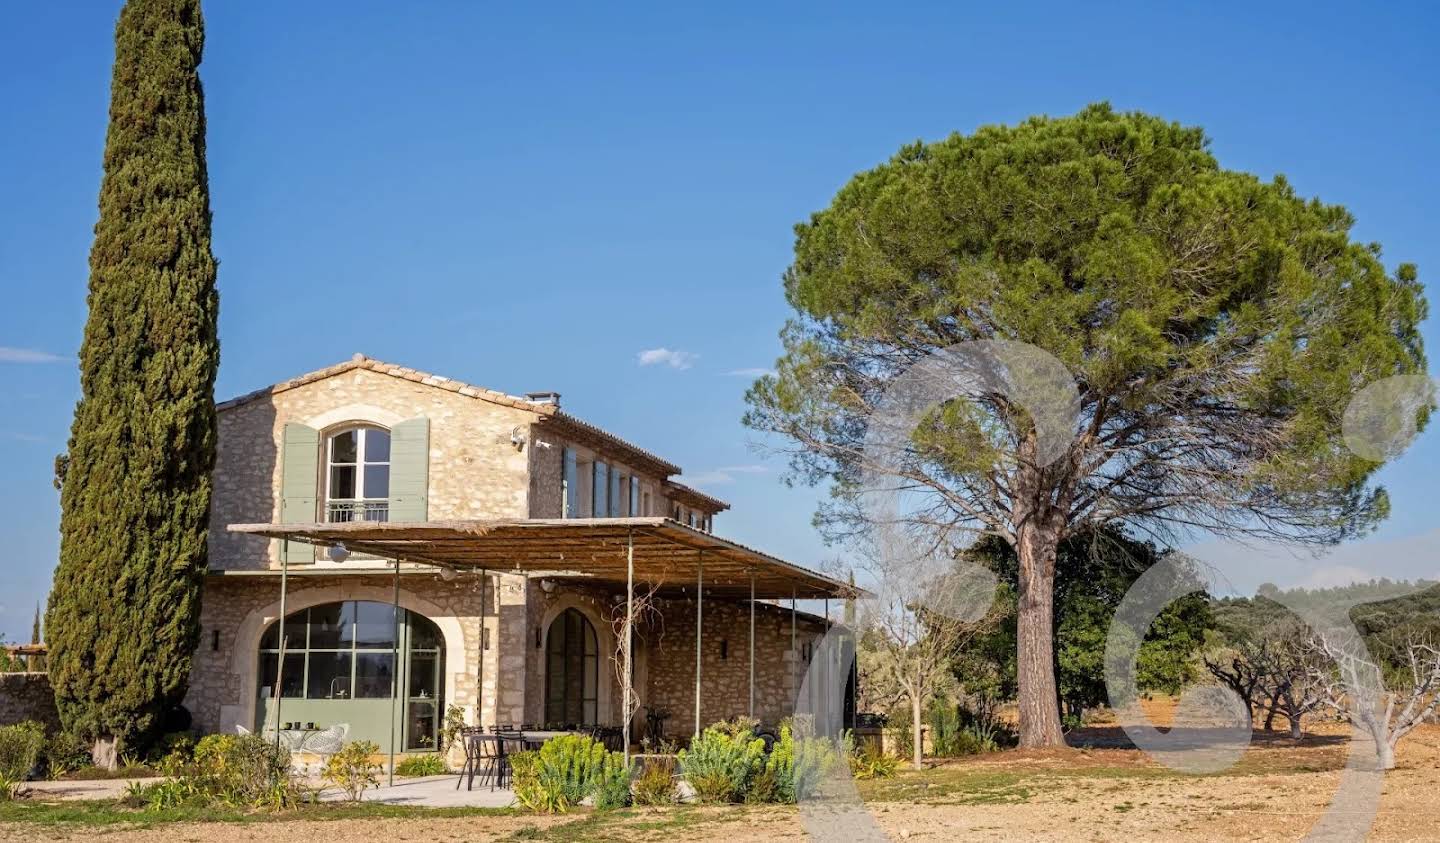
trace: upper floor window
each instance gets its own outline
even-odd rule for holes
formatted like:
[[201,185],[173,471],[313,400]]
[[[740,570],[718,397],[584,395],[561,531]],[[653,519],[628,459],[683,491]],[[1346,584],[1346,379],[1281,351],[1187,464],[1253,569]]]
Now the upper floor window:
[[366,426],[346,429],[330,435],[326,443],[327,520],[331,522],[370,521],[387,521],[389,516],[391,442],[390,433],[384,429]]
[[571,448],[566,447],[563,451],[562,461],[563,465],[562,488],[563,511],[562,515],[566,518],[580,518],[579,497],[579,473],[576,452]]

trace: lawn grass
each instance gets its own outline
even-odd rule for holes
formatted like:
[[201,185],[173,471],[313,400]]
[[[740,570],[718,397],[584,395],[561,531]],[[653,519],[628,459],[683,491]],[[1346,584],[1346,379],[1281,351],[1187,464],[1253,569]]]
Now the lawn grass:
[[372,803],[320,803],[308,804],[292,810],[273,812],[222,806],[183,806],[165,809],[137,809],[128,807],[118,800],[90,800],[46,801],[24,799],[0,803],[0,823],[23,823],[44,826],[120,826],[140,828],[183,822],[244,823],[278,822],[303,820],[318,821],[366,818],[441,818],[487,816],[507,816],[518,812],[510,808],[430,808]]
[[665,808],[631,808],[608,811],[594,811],[577,817],[574,821],[558,824],[545,829],[534,826],[522,827],[503,839],[507,841],[548,841],[552,843],[571,843],[610,839],[670,841],[688,839],[698,827],[708,824],[739,822],[751,811],[751,806],[737,804],[707,809],[694,806],[681,806]]

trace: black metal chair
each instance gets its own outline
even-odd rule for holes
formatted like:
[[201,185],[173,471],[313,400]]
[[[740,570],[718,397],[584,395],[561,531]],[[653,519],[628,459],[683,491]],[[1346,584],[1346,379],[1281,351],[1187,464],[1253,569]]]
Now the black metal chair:
[[457,780],[456,790],[460,789],[460,784],[468,779],[467,790],[472,788],[477,768],[480,762],[478,739],[484,736],[484,728],[479,726],[469,727],[461,727],[460,733],[462,746],[465,754],[465,760]]
[[[480,769],[480,777],[483,785],[488,779],[492,792],[497,786],[503,788],[508,786],[510,777],[508,760],[506,756],[506,739],[498,735],[480,735],[474,739],[477,745],[477,765]],[[475,771],[472,769],[472,784]]]

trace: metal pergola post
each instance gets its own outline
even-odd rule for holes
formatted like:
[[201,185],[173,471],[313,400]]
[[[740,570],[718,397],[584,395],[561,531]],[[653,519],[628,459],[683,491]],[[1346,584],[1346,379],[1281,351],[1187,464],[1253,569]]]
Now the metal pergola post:
[[697,551],[697,589],[696,612],[695,665],[694,734],[698,739],[701,729],[702,656],[704,580],[703,551]]
[[632,668],[632,642],[634,579],[634,552],[633,529],[627,531],[627,584],[626,615],[623,632],[624,641],[623,698],[622,714],[623,718],[622,733],[624,746],[623,757],[626,770],[630,769]]
[[399,641],[401,635],[399,598],[400,594],[400,559],[396,557],[394,563],[392,611],[392,680],[388,785],[394,787],[395,760],[397,736],[398,702],[400,678]]
[[282,689],[286,646],[285,622],[288,580],[288,552],[282,541],[281,554],[282,570],[280,594],[279,623],[277,634],[278,651],[275,688],[274,692],[275,698],[275,745],[277,752],[280,745],[281,710],[283,697]]
[[749,699],[748,716],[754,719],[755,709],[755,578],[753,570],[749,572],[750,590],[749,619],[749,640],[748,644],[749,658]]
[[796,644],[796,587],[792,583],[791,616],[791,643],[792,665],[792,687],[794,695],[792,713],[799,711],[799,683],[797,676],[799,654]]
[[480,568],[480,598],[479,631],[477,671],[475,726],[483,726],[483,711],[486,643],[487,630],[486,626],[488,602],[487,590],[488,582],[488,575],[485,568]]

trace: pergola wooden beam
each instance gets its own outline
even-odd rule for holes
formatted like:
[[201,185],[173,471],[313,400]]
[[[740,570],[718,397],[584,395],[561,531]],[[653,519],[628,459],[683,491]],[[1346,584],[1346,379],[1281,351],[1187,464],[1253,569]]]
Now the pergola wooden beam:
[[353,553],[454,568],[548,575],[563,579],[624,583],[632,569],[634,578],[682,594],[697,581],[699,559],[703,551],[705,590],[715,596],[750,597],[753,577],[755,599],[850,597],[865,596],[862,590],[748,547],[663,517],[635,518],[474,520],[466,521],[318,523],[314,524],[232,524],[231,532],[326,546],[342,544]]

